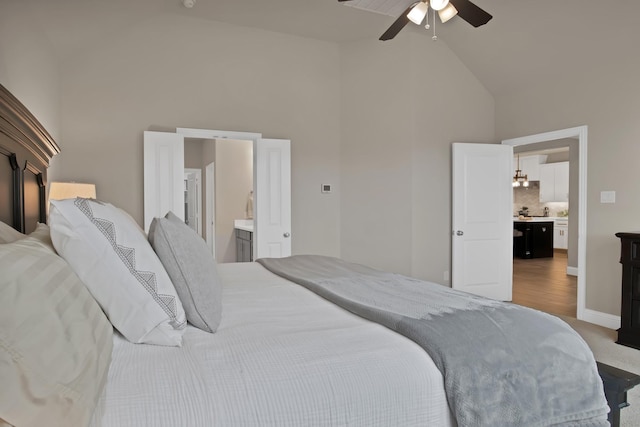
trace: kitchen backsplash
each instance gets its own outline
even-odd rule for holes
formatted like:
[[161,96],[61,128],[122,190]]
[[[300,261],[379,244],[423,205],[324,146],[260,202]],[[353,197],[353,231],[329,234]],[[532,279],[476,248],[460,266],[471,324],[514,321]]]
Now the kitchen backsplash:
[[567,202],[556,202],[544,203],[540,202],[539,197],[540,186],[538,181],[529,181],[529,187],[514,187],[514,200],[513,212],[516,217],[519,211],[524,207],[528,207],[529,215],[536,216],[543,216],[544,208],[549,207],[549,216],[554,217],[563,216],[564,211],[568,211],[569,207]]

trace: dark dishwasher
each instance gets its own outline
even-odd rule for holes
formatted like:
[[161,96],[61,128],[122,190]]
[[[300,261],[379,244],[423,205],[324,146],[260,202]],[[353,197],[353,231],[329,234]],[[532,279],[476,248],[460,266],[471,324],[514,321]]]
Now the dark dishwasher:
[[553,221],[528,221],[514,221],[514,256],[521,258],[536,258],[553,257]]

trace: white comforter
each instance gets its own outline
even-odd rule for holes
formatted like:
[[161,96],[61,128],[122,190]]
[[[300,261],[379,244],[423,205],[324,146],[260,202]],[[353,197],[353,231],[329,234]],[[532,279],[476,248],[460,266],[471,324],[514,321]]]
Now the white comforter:
[[427,354],[413,342],[383,327],[353,315],[301,287],[272,274],[259,265],[252,263],[218,265],[224,283],[222,324],[214,335],[189,327],[184,337],[183,348],[172,348],[128,343],[122,336],[116,335],[107,385],[94,415],[92,427],[109,427],[316,426],[448,426],[454,424],[445,397],[442,376]]

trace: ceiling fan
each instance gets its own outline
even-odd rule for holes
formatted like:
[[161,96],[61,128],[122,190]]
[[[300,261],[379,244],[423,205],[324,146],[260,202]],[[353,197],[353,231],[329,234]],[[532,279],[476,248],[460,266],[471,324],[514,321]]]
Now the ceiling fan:
[[[411,21],[419,25],[426,17],[429,7],[435,12],[438,12],[439,17],[443,23],[456,15],[459,16],[473,26],[478,27],[485,24],[492,19],[492,15],[468,0],[420,0],[410,5],[382,35],[379,40],[388,40],[392,39]],[[337,0],[340,2],[350,1],[352,0]],[[429,28],[428,21],[426,27]]]

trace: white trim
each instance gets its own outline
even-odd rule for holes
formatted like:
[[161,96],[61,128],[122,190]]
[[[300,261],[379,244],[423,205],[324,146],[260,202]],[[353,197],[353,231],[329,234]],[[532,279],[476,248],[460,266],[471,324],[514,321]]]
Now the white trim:
[[256,133],[236,131],[225,131],[204,129],[188,128],[176,128],[176,133],[183,135],[184,137],[206,139],[222,139],[245,140],[251,140],[256,141],[262,137],[262,133]]
[[[502,144],[514,146],[518,146],[566,138],[578,138],[579,144],[579,186],[578,215],[579,219],[578,230],[578,247],[577,302],[577,318],[581,320],[586,320],[587,313],[586,304],[586,277],[587,217],[587,142],[588,126],[582,126],[511,139],[503,140]],[[589,315],[590,317],[592,312],[590,309]]]
[[620,328],[621,324],[621,317],[589,309],[585,309],[583,312],[583,317],[581,320],[611,329],[616,330]]
[[206,222],[205,227],[206,237],[205,239],[210,250],[214,258],[216,257],[215,244],[215,168],[215,162],[212,162],[205,166],[205,179],[206,183],[205,202],[207,207],[206,210]]
[[[190,174],[196,174],[196,233],[201,236],[202,236],[202,178],[202,169],[196,168],[184,168],[185,175]],[[184,219],[187,220],[187,218]]]
[[569,275],[574,276],[578,276],[579,272],[577,267],[575,267],[567,266],[566,270],[566,274]]

